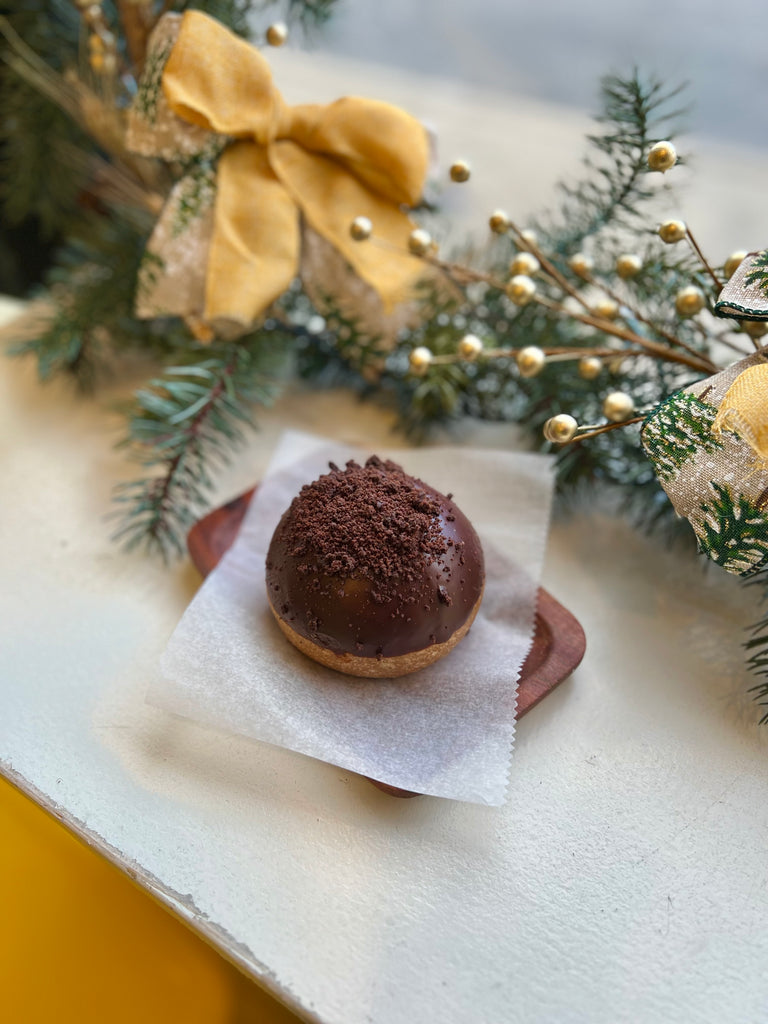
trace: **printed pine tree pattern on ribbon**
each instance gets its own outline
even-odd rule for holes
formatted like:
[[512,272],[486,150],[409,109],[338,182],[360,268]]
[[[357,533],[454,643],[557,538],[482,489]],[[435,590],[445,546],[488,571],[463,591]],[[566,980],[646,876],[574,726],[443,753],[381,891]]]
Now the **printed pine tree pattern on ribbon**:
[[768,562],[768,532],[766,528],[766,509],[758,502],[754,502],[742,494],[735,495],[729,485],[713,482],[712,487],[716,496],[711,502],[702,505],[703,519],[697,533],[699,550],[730,572],[745,576],[754,575]]
[[745,284],[750,286],[757,285],[768,296],[768,250],[763,250],[756,255],[752,261],[748,272],[745,277]]
[[148,306],[149,298],[153,293],[159,281],[165,270],[165,261],[157,254],[146,249],[139,265],[136,281],[136,302],[141,305]]
[[712,428],[729,389],[747,371],[764,361],[758,352],[709,378],[699,381],[660,404],[647,418],[641,435],[643,447],[678,515],[688,519],[695,533],[700,551],[729,572],[745,576],[753,575],[768,564],[768,466],[733,424],[713,433]]
[[694,458],[698,453],[723,448],[722,444],[711,432],[717,409],[686,391],[679,391],[672,395],[652,412],[646,421],[643,431],[643,444],[653,463],[660,481],[670,480],[680,471],[683,461]]
[[162,79],[166,64],[179,34],[181,17],[175,14],[166,14],[157,24],[150,38],[143,72],[139,81],[136,95],[127,113],[126,143],[129,150],[144,156],[159,158],[167,162],[179,162],[185,165],[196,158],[214,160],[230,140],[226,137],[178,117],[171,109],[162,87]]
[[168,40],[149,51],[144,70],[141,86],[136,97],[136,102],[141,115],[148,123],[153,124],[157,118],[158,106],[162,93],[162,74],[173,44],[172,40]]
[[216,190],[216,174],[213,158],[219,154],[215,150],[213,157],[205,156],[196,157],[190,162],[188,170],[178,183],[174,193],[174,203],[170,218],[170,229],[172,237],[176,238],[185,232],[195,220],[199,219],[206,210],[214,205]]

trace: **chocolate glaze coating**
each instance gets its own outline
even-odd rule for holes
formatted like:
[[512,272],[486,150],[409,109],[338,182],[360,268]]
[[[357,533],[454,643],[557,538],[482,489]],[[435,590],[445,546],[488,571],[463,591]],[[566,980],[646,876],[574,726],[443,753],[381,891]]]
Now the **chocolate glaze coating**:
[[268,596],[274,611],[302,636],[329,651],[373,658],[387,658],[418,651],[446,640],[465,623],[482,594],[485,579],[482,547],[472,525],[450,498],[405,473],[398,465],[372,457],[363,468],[351,461],[343,471],[331,464],[331,472],[303,489],[282,517],[268,550],[266,578]]

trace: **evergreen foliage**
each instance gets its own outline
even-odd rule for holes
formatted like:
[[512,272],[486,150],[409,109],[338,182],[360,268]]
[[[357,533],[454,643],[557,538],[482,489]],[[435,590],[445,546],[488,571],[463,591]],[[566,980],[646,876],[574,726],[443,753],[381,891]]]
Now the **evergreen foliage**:
[[185,533],[205,508],[215,468],[226,462],[243,438],[243,428],[253,426],[253,406],[269,404],[277,391],[278,379],[285,368],[286,336],[275,330],[254,332],[228,344],[207,348],[192,343],[174,353],[177,361],[165,368],[164,373],[136,392],[129,414],[128,433],[122,444],[142,466],[142,477],[119,487],[116,492],[120,521],[115,537],[131,547],[141,546],[166,558],[172,553],[182,553]]
[[677,132],[677,122],[685,111],[675,105],[682,88],[669,88],[656,78],[644,79],[636,70],[626,77],[606,76],[601,82],[601,111],[595,119],[601,130],[587,137],[592,147],[584,160],[585,174],[577,184],[563,183],[560,187],[562,199],[557,216],[547,218],[538,227],[548,226],[547,235],[555,244],[555,250],[562,255],[568,255],[583,248],[585,242],[607,230],[627,229],[633,232],[647,233],[648,229],[646,204],[654,197],[648,180],[647,152],[659,140],[672,138]]

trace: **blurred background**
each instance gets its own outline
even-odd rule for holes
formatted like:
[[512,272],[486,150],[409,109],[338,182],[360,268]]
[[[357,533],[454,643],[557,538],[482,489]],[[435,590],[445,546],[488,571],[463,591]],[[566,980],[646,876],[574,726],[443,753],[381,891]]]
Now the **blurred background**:
[[691,131],[730,141],[766,147],[765,95],[768,90],[768,48],[766,42],[768,11],[764,0],[745,0],[732,6],[715,0],[645,0],[644,4],[606,0],[540,0],[536,3],[502,0],[341,0],[320,42],[324,48],[340,55],[466,82],[496,90],[590,110],[595,109],[598,78],[610,71],[625,72],[634,65],[671,83],[689,82],[686,97],[693,103],[688,122]]

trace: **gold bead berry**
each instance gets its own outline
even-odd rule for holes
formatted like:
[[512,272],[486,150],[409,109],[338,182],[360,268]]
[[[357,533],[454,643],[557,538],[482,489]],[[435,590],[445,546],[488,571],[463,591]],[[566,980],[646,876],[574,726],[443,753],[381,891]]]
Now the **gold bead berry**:
[[593,356],[584,356],[579,359],[578,366],[578,372],[580,377],[585,380],[592,380],[599,376],[602,370],[603,366],[602,360]]
[[369,239],[372,233],[373,227],[371,220],[367,217],[363,216],[358,216],[350,223],[350,235],[356,241],[363,241]]
[[409,355],[409,364],[411,373],[417,376],[423,376],[427,371],[432,362],[433,356],[431,350],[424,346],[420,346],[413,349]]
[[592,308],[595,315],[604,319],[613,320],[617,318],[619,314],[619,305],[615,300],[609,297],[603,297],[596,302]]
[[430,233],[423,229],[417,228],[410,233],[408,240],[408,246],[411,253],[418,256],[423,256],[430,252],[432,245],[432,239]]
[[471,169],[469,163],[463,160],[456,160],[451,166],[449,171],[450,179],[454,182],[459,183],[463,183],[469,180],[471,173]]
[[568,263],[572,271],[579,276],[583,278],[589,278],[594,265],[591,258],[582,253],[576,253],[569,258]]
[[489,226],[492,231],[497,234],[504,234],[509,230],[510,222],[508,215],[505,211],[499,209],[494,211],[489,218]]
[[578,424],[574,417],[567,414],[559,414],[545,421],[543,429],[544,438],[553,443],[565,444],[571,441],[574,437],[578,429]]
[[618,423],[627,420],[635,412],[635,407],[633,399],[625,393],[620,391],[615,391],[608,394],[604,400],[603,405],[603,412],[608,420]]
[[731,254],[725,262],[723,269],[725,278],[730,279],[748,254],[746,251],[736,251]]
[[656,143],[650,150],[648,154],[647,160],[650,170],[664,172],[672,168],[677,163],[677,154],[674,145],[669,141],[664,140]]
[[686,236],[687,229],[686,225],[683,221],[675,219],[670,219],[662,223],[658,229],[658,235],[666,244],[673,244],[682,241]]
[[517,364],[521,377],[530,378],[539,374],[546,364],[546,355],[538,346],[526,346],[517,352]]
[[639,273],[642,268],[642,260],[638,255],[629,253],[619,255],[616,261],[616,271],[619,277],[623,279],[629,279],[634,277]]
[[479,356],[483,349],[483,344],[480,338],[472,334],[466,334],[460,340],[458,346],[458,352],[461,358],[468,361],[473,361]]
[[768,324],[764,321],[743,321],[742,324],[743,329],[751,338],[756,339],[763,337],[768,331]]
[[676,295],[675,300],[675,306],[677,313],[681,316],[687,317],[694,316],[704,308],[706,304],[706,300],[704,294],[701,289],[694,285],[689,285],[679,290]]
[[505,292],[508,298],[517,306],[524,306],[528,304],[534,296],[536,289],[535,283],[529,276],[520,274],[513,277],[506,286]]
[[288,29],[285,23],[281,22],[275,22],[268,27],[266,31],[266,40],[269,45],[273,47],[280,47],[287,41],[288,35]]
[[526,251],[521,251],[516,254],[509,263],[509,271],[510,275],[522,275],[531,276],[537,272],[540,268],[539,260],[532,254]]

